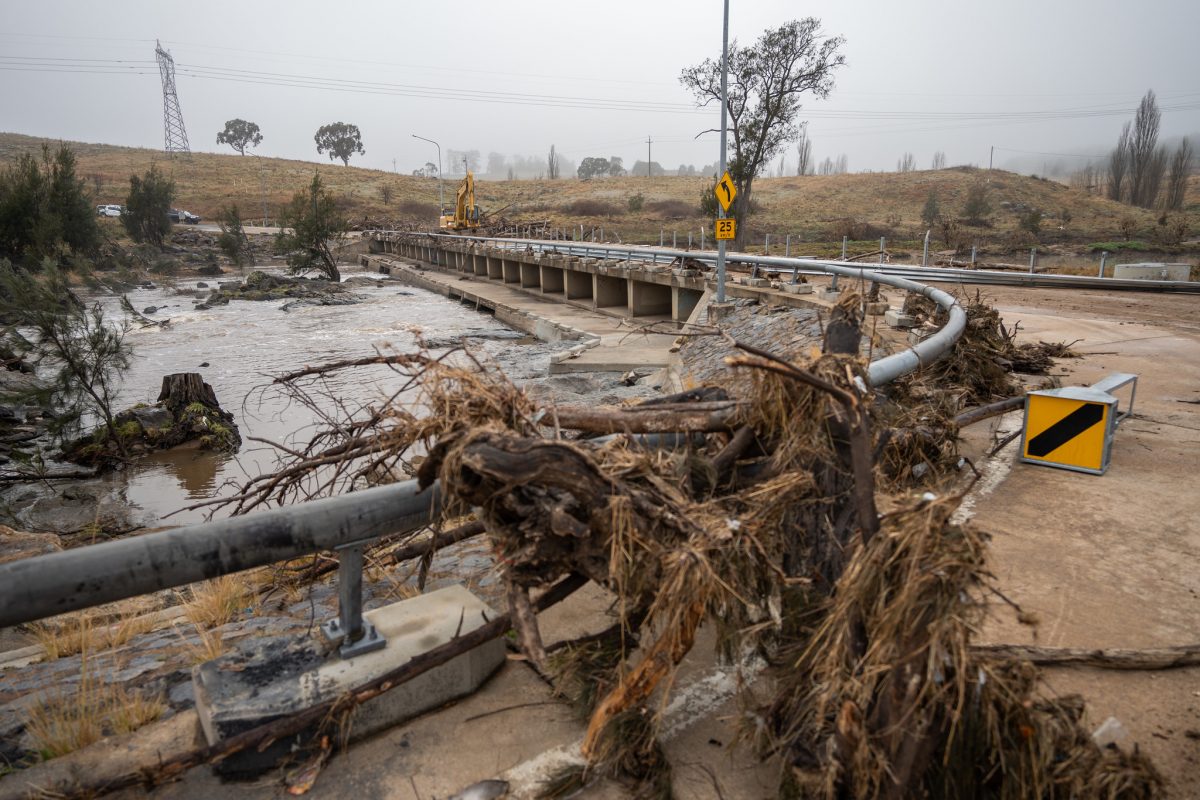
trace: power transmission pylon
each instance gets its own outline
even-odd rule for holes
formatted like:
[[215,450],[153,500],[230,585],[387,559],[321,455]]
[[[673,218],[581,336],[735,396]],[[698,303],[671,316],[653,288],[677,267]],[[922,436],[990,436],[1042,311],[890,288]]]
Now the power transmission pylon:
[[161,74],[164,110],[164,130],[165,152],[170,153],[181,152],[190,154],[190,149],[177,95],[175,83],[175,66],[172,56],[156,41],[156,57]]

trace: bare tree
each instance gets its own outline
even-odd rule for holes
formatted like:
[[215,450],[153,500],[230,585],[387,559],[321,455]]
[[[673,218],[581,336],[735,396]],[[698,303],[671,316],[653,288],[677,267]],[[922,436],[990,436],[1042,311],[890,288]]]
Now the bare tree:
[[897,171],[903,173],[914,171],[916,162],[914,155],[910,152],[905,152],[897,163]]
[[1187,181],[1191,171],[1193,152],[1189,139],[1184,137],[1171,160],[1170,171],[1163,203],[1163,209],[1168,210],[1178,210],[1182,208],[1186,191]]
[[846,174],[848,171],[848,156],[845,154],[840,154],[837,159],[834,168],[834,174]]
[[1070,174],[1069,184],[1074,189],[1091,194],[1096,194],[1103,180],[1102,169],[1090,163]]
[[556,152],[556,147],[552,144],[547,157],[547,177],[552,180],[558,178],[560,166],[559,157]]
[[1123,128],[1116,147],[1109,155],[1108,172],[1108,195],[1109,199],[1119,202],[1125,201],[1128,191],[1127,179],[1130,165],[1130,123],[1126,122]]
[[944,151],[938,150],[933,156],[931,163],[931,169],[936,170],[945,169],[946,159]]
[[1135,117],[1129,143],[1130,204],[1146,208],[1153,206],[1166,164],[1165,153],[1158,153],[1157,142],[1161,120],[1161,113],[1158,109],[1154,92],[1150,89],[1140,102]]
[[813,173],[812,152],[812,142],[807,131],[807,123],[801,123],[799,131],[799,140],[796,147],[798,160],[796,174],[801,176],[808,175]]
[[835,166],[833,161],[830,157],[826,157],[819,166],[818,170],[818,174],[823,175],[830,175],[834,174]]
[[[731,125],[733,157],[728,166],[738,190],[733,209],[734,217],[744,221],[748,216],[754,180],[786,144],[796,139],[798,132],[796,122],[801,106],[801,99],[805,92],[822,99],[828,97],[834,85],[834,71],[846,62],[838,51],[844,43],[843,37],[822,38],[819,19],[806,18],[789,22],[778,28],[768,30],[751,46],[743,48],[733,45],[728,52],[728,83],[727,108]],[[681,83],[692,92],[701,105],[722,101],[720,60],[707,59],[699,65],[685,69],[680,76]],[[738,225],[734,249],[740,249],[747,225]]]

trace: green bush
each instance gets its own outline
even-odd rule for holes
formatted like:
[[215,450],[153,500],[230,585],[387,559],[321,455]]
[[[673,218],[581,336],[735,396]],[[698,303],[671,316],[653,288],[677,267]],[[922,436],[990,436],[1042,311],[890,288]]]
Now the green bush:
[[175,195],[175,182],[163,174],[153,163],[144,176],[131,175],[130,180],[130,192],[126,199],[126,207],[121,217],[124,227],[134,241],[140,243],[149,243],[162,250],[171,226],[169,214]]
[[34,269],[47,257],[60,264],[69,263],[69,255],[92,257],[99,248],[100,233],[85,182],[76,175],[74,153],[63,144],[52,155],[49,146],[43,145],[41,161],[28,153],[22,154],[15,163],[0,172],[0,256]]

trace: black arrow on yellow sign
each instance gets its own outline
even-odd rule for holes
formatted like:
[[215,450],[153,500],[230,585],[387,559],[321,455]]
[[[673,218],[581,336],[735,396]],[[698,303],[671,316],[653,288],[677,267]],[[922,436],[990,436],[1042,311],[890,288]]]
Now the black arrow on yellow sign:
[[1106,405],[1098,403],[1085,403],[1057,422],[1035,436],[1028,442],[1026,451],[1029,456],[1043,458],[1104,419]]

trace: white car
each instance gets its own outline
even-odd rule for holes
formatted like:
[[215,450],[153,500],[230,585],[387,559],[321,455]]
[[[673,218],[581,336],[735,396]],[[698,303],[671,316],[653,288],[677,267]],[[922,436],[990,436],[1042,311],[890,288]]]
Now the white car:
[[117,217],[121,216],[123,209],[122,205],[110,204],[97,206],[97,216],[113,217]]

